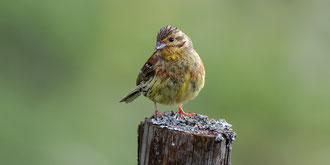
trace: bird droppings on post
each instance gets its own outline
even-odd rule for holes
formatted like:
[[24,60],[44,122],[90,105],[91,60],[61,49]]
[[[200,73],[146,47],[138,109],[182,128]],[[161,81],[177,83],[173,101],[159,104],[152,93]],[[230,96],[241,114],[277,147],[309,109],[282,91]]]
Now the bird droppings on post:
[[159,127],[162,128],[166,128],[170,130],[172,130],[191,133],[198,134],[209,135],[213,135],[215,136],[215,140],[216,142],[220,142],[224,140],[224,138],[228,139],[227,144],[231,145],[234,140],[235,140],[236,134],[231,127],[232,127],[232,125],[228,123],[223,119],[210,119],[206,116],[201,115],[199,114],[195,114],[197,115],[186,117],[188,116],[182,116],[181,117],[179,113],[171,112],[165,112],[164,115],[160,116],[154,116],[150,118],[152,123],[152,124],[161,126]]

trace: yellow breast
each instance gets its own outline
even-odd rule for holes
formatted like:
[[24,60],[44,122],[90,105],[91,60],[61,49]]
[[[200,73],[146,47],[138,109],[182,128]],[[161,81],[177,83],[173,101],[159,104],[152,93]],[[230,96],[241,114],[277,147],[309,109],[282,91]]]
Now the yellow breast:
[[172,105],[179,105],[184,103],[196,97],[204,85],[204,78],[205,76],[204,67],[197,53],[193,52],[193,53],[178,54],[174,53],[161,56],[164,58],[160,61],[156,67],[156,73],[155,77],[151,80],[150,84],[150,88],[146,96],[153,101],[161,104]]
[[158,103],[168,105],[175,105],[182,104],[196,97],[204,85],[204,76],[200,76],[199,78],[192,78],[190,74],[186,74],[185,79],[184,77],[184,82],[180,82],[174,83],[169,79],[171,78],[165,79],[165,80],[159,77],[155,77],[151,82],[152,86],[147,95],[148,98]]

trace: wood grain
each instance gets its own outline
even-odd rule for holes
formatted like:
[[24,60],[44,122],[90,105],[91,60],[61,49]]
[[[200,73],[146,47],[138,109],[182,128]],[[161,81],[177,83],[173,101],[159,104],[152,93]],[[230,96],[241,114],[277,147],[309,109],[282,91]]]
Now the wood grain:
[[231,143],[227,143],[231,140],[227,139],[224,135],[222,141],[215,141],[215,135],[208,135],[177,131],[166,128],[162,128],[158,125],[154,125],[149,118],[142,122],[141,122],[138,128],[138,164],[141,165],[200,165],[231,165]]

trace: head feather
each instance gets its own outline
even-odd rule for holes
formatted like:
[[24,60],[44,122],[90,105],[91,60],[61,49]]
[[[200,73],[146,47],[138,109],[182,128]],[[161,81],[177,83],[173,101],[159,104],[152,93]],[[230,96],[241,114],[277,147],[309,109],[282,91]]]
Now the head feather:
[[170,25],[168,25],[160,29],[160,31],[158,33],[157,38],[157,42],[159,42],[166,38],[166,37],[179,31],[180,31],[178,28]]

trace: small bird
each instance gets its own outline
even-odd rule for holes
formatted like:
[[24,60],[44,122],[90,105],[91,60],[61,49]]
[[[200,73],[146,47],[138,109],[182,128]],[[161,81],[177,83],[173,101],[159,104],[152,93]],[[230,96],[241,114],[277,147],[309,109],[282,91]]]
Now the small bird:
[[156,50],[143,66],[138,75],[136,82],[136,87],[119,101],[128,103],[132,101],[142,94],[154,102],[155,110],[154,116],[159,116],[164,115],[158,112],[156,103],[168,105],[178,105],[180,116],[192,116],[196,113],[185,113],[182,108],[183,103],[195,98],[204,86],[205,78],[205,72],[203,63],[197,52],[194,49],[191,39],[184,33],[176,27],[168,25],[160,29],[157,38]]

